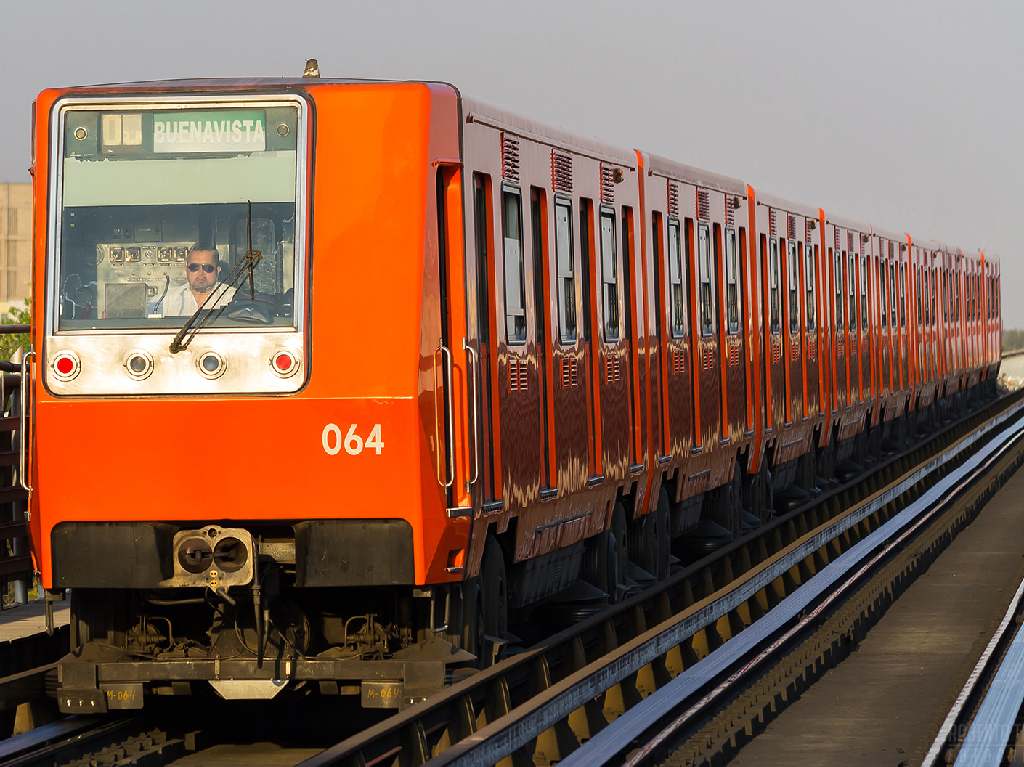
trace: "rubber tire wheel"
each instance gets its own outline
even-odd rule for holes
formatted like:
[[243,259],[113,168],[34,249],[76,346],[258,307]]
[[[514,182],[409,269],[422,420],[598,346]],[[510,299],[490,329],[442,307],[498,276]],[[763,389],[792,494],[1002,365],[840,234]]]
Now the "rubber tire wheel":
[[629,547],[631,559],[640,567],[659,580],[664,579],[668,575],[671,547],[670,515],[667,494],[663,492],[659,497],[658,504],[654,510],[634,521],[629,534]]
[[484,636],[502,637],[508,633],[508,583],[504,557],[501,547],[495,539],[489,537],[485,545],[479,580],[478,605],[475,618],[477,638],[477,648],[484,651],[484,657],[477,651],[478,663],[483,667],[491,665],[491,658],[487,653]]
[[660,493],[657,507],[655,511],[655,529],[657,558],[656,563],[657,570],[656,574],[659,580],[663,580],[668,577],[670,570],[672,536],[671,535],[671,507],[667,491],[663,488]]
[[581,578],[607,594],[611,603],[617,602],[618,587],[625,582],[625,575],[628,564],[628,554],[626,546],[625,519],[625,511],[620,502],[615,504],[609,528],[594,538],[592,544],[587,549],[581,571]]

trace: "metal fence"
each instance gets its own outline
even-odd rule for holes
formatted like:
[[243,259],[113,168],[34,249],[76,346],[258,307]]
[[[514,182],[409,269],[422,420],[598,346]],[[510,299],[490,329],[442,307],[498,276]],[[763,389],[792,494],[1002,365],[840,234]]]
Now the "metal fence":
[[[27,602],[34,585],[34,570],[29,545],[27,517],[28,505],[28,493],[20,482],[22,438],[27,449],[31,432],[31,407],[25,409],[25,419],[22,418],[20,351],[16,361],[0,361],[0,596],[3,608]],[[28,325],[0,325],[0,336],[28,334],[30,329]],[[23,438],[22,423],[26,433]]]

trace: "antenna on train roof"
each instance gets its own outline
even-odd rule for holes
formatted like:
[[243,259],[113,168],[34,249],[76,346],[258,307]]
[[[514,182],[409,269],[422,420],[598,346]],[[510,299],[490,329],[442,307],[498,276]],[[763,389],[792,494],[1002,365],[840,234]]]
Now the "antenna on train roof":
[[315,58],[309,58],[306,62],[303,74],[303,78],[320,78],[320,72],[317,59]]

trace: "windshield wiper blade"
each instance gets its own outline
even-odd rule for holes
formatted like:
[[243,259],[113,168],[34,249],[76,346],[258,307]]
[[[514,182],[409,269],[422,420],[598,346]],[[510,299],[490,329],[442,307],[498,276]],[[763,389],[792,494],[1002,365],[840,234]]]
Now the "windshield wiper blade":
[[[175,354],[188,348],[189,344],[204,327],[218,319],[227,307],[228,301],[217,307],[218,302],[232,289],[237,290],[247,276],[252,299],[255,300],[254,271],[262,256],[261,251],[252,249],[252,203],[249,199],[247,211],[247,252],[229,280],[215,287],[197,309],[185,322],[176,334],[169,347],[171,354]],[[214,305],[209,309],[205,308],[212,300]]]

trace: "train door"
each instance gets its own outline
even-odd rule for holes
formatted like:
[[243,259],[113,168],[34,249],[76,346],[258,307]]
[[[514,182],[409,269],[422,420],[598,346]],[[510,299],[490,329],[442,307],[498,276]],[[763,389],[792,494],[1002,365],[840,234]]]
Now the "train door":
[[859,261],[859,291],[858,308],[860,360],[860,388],[862,400],[872,401],[875,392],[873,383],[874,369],[872,356],[873,348],[870,332],[870,308],[868,304],[868,297],[871,293],[871,268],[870,243],[862,235],[858,235],[861,239],[861,249]]
[[599,388],[601,403],[601,425],[604,472],[613,472],[616,477],[624,477],[629,461],[630,413],[630,391],[629,384],[630,358],[628,342],[623,323],[623,255],[618,246],[619,225],[617,211],[609,205],[602,205],[599,211],[597,255],[599,269],[598,294],[596,302],[599,312]]
[[835,308],[834,345],[836,361],[836,385],[838,409],[845,408],[850,401],[850,375],[847,336],[846,286],[845,279],[847,250],[840,248],[840,235],[837,230],[834,254],[833,268]]
[[[494,275],[499,308],[498,359],[494,371],[498,384],[500,408],[500,447],[502,459],[502,497],[509,503],[524,505],[530,488],[535,488],[542,473],[541,443],[537,437],[541,427],[541,380],[538,375],[537,334],[536,317],[531,315],[527,298],[533,291],[529,290],[528,276],[532,270],[532,260],[526,255],[533,250],[525,216],[523,195],[519,187],[506,181],[497,189],[499,241],[498,274]],[[531,203],[527,198],[524,205],[528,211]],[[532,279],[540,279],[543,275],[535,274]]]
[[813,415],[818,413],[821,407],[820,392],[820,362],[817,329],[819,320],[817,302],[817,287],[818,277],[817,270],[819,251],[818,243],[812,242],[813,236],[810,226],[814,223],[810,219],[806,221],[803,260],[803,295],[805,326],[803,364],[803,386],[805,393],[805,415]]
[[577,246],[576,209],[574,198],[556,193],[553,204],[555,288],[552,292],[555,299],[557,323],[553,324],[553,402],[555,429],[555,453],[560,495],[583,487],[591,469],[590,436],[593,425],[589,407],[587,362],[585,341],[588,319],[587,313],[579,311],[583,285],[587,279],[587,273],[583,271]]
[[554,425],[551,409],[553,380],[551,375],[552,365],[552,342],[550,317],[551,295],[550,274],[548,267],[550,262],[548,236],[549,224],[548,201],[546,190],[531,186],[530,207],[531,238],[533,261],[532,265],[536,347],[539,411],[539,440],[541,488],[542,494],[557,486],[553,449]]
[[[784,324],[785,328],[784,338],[785,380],[786,399],[785,404],[785,418],[787,424],[798,421],[802,412],[801,359],[801,332],[802,320],[800,310],[800,265],[802,245],[794,236],[781,241],[786,255],[784,273],[786,292]],[[795,234],[794,227],[789,225],[789,234]],[[792,216],[788,217],[792,224]]]
[[786,408],[785,361],[783,353],[782,283],[782,268],[780,246],[781,239],[773,236],[767,237],[761,235],[761,255],[765,265],[762,272],[768,272],[765,280],[764,323],[766,330],[764,337],[764,355],[766,371],[765,410],[767,428],[776,429],[786,420]]
[[879,297],[878,298],[879,388],[880,396],[885,397],[891,394],[893,389],[892,372],[892,357],[890,325],[889,321],[891,301],[890,292],[890,265],[892,257],[892,244],[886,240],[880,240],[877,272]]
[[848,244],[849,248],[845,265],[847,270],[846,278],[847,286],[847,326],[848,330],[847,341],[847,355],[848,363],[850,400],[851,404],[862,399],[860,353],[860,345],[858,341],[858,331],[857,254],[853,248],[855,243],[851,233],[848,238]]
[[[724,435],[735,440],[741,439],[746,431],[746,406],[745,343],[743,321],[743,259],[740,254],[746,251],[746,227],[733,225],[731,215],[727,215],[726,225],[724,232],[724,285],[722,290],[724,331],[721,341],[725,346],[721,364],[725,366],[726,399],[728,410],[723,431]],[[736,198],[726,197],[727,214],[734,210],[731,201]]]
[[494,401],[493,360],[496,356],[495,336],[497,323],[494,314],[494,259],[493,202],[490,177],[476,172],[473,177],[472,216],[472,241],[475,278],[473,288],[474,299],[471,303],[472,323],[476,330],[476,345],[466,342],[466,350],[470,358],[472,406],[478,427],[474,428],[473,463],[477,470],[475,486],[475,505],[478,509],[496,497],[498,468],[495,452],[493,409]]
[[[698,372],[700,405],[701,444],[713,449],[722,432],[720,361],[718,357],[718,277],[721,260],[720,252],[722,239],[721,225],[705,219],[697,222],[697,253],[697,298],[699,347],[694,364],[699,360],[700,367]],[[698,195],[708,195],[706,191],[698,190]]]
[[690,315],[691,295],[690,284],[693,265],[694,221],[687,217],[683,223],[673,216],[662,219],[659,214],[659,221],[668,220],[663,232],[666,245],[659,253],[664,252],[664,266],[659,270],[667,278],[665,303],[667,310],[667,318],[660,314],[665,324],[661,333],[666,345],[666,361],[668,424],[667,433],[671,435],[672,445],[665,452],[670,453],[676,448],[688,449],[692,443],[693,416],[692,384],[690,364]]

